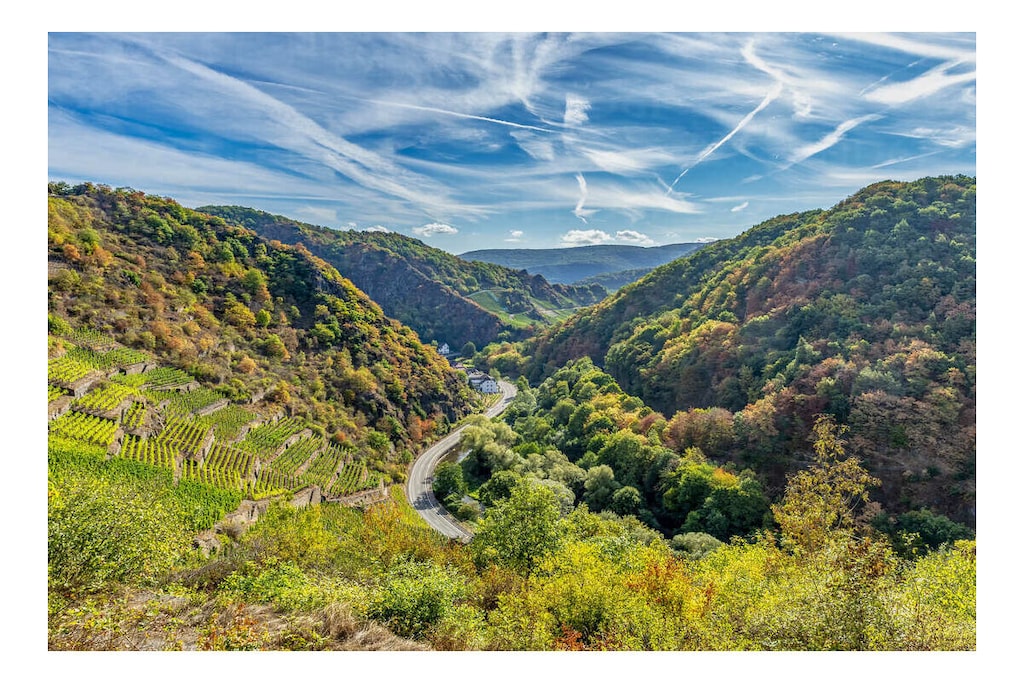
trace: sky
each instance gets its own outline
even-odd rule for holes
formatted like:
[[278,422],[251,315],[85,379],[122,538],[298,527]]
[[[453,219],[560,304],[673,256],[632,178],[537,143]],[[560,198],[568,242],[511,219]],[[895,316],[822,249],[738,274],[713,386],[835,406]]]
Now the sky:
[[649,245],[728,238],[776,214],[831,206],[873,181],[976,172],[976,42],[974,33],[493,33],[50,33],[47,40],[48,178],[128,187],[174,198],[184,205],[238,204],[333,228],[398,231],[455,254],[481,248],[545,248],[599,243]]

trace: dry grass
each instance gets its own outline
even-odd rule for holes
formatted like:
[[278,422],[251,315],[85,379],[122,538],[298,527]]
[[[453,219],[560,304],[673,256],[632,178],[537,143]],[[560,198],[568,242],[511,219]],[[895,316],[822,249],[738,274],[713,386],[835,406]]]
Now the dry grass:
[[347,605],[335,604],[307,613],[283,614],[265,605],[225,604],[207,599],[201,594],[181,596],[143,591],[122,591],[117,593],[80,599],[68,604],[51,605],[47,649],[86,651],[109,650],[139,651],[190,650],[346,650],[385,651],[428,650],[428,645],[401,638],[377,623],[357,617]]

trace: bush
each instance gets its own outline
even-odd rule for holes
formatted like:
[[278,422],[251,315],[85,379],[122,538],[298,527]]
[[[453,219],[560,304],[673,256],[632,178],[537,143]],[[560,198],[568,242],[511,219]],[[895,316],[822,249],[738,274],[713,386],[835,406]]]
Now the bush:
[[51,490],[48,513],[48,566],[50,587],[62,591],[95,591],[112,582],[146,583],[170,568],[188,546],[188,537],[178,513],[169,503],[146,492],[143,487],[124,482],[113,483],[89,476],[70,481]]
[[369,611],[369,616],[385,623],[397,634],[404,637],[422,637],[430,627],[439,622],[453,610],[455,602],[465,594],[465,585],[463,579],[436,565],[411,561],[394,566],[388,573],[378,595],[372,602]]

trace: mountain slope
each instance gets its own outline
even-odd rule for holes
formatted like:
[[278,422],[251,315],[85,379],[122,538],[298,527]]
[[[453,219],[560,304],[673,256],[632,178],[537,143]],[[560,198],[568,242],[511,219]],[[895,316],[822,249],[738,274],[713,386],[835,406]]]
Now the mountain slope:
[[496,264],[541,275],[551,282],[582,284],[581,280],[598,276],[642,269],[651,269],[703,247],[704,243],[681,243],[652,247],[643,247],[631,245],[597,245],[552,249],[496,249],[471,251],[461,255],[462,259]]
[[815,413],[831,413],[850,427],[849,442],[883,483],[879,499],[890,509],[927,506],[961,520],[973,521],[975,425],[976,307],[975,280],[976,180],[960,176],[873,184],[833,208],[772,219],[731,240],[719,242],[663,267],[542,335],[526,349],[533,356],[520,365],[534,379],[549,375],[567,360],[587,355],[599,362],[626,389],[666,415],[676,414],[680,435],[711,419],[703,411],[716,407],[721,438],[712,449],[715,456],[756,467],[778,485],[789,470],[807,456],[806,438]]
[[593,304],[606,294],[600,286],[578,287],[549,283],[542,277],[488,264],[467,262],[415,239],[393,233],[331,230],[256,210],[233,206],[210,206],[199,209],[251,228],[267,238],[291,244],[302,243],[313,253],[329,262],[380,305],[386,313],[412,327],[422,339],[448,343],[455,350],[470,340],[480,346],[496,339],[523,339],[579,306]]
[[471,409],[471,394],[435,350],[421,343],[412,330],[384,316],[380,308],[334,268],[305,249],[266,241],[249,230],[144,193],[86,184],[72,188],[60,183],[49,186],[49,312],[75,327],[88,326],[126,346],[152,353],[160,363],[180,368],[236,401],[265,401],[278,410],[314,420],[343,442],[373,441],[380,451],[387,443],[414,446],[446,422],[457,420]]

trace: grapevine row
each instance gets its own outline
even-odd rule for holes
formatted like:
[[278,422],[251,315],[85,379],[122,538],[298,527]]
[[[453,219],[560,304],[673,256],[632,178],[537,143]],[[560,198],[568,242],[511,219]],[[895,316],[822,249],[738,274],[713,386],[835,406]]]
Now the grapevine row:
[[109,446],[112,442],[118,426],[116,422],[75,411],[71,411],[52,421],[49,427],[50,432],[67,438],[103,446]]

